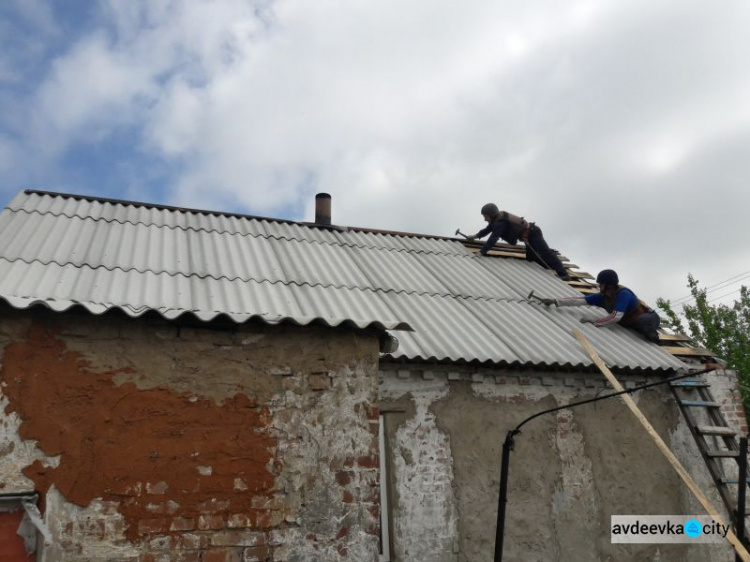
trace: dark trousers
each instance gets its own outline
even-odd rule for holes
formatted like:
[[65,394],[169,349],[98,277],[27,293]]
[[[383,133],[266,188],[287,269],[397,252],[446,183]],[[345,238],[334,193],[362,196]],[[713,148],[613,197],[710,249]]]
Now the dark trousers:
[[559,277],[565,278],[569,275],[558,256],[549,247],[543,236],[542,230],[534,224],[529,229],[528,239],[525,241],[526,245],[526,260],[537,263],[546,269],[551,269],[555,271]]
[[658,333],[657,331],[660,325],[660,317],[655,311],[650,311],[642,314],[635,319],[629,326],[632,329],[642,334],[646,339],[655,343],[658,342]]

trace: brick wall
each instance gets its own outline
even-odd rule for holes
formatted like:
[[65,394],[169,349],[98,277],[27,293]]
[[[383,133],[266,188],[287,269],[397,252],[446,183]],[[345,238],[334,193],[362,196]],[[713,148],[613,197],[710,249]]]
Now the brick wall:
[[44,550],[41,560],[217,561],[376,560],[378,539],[377,335],[319,328],[275,327],[243,327],[233,332],[180,327],[161,321],[6,311],[0,323],[1,373],[0,449],[7,451],[0,468],[4,492],[37,490],[43,495],[42,511],[55,541]]
[[707,379],[711,386],[711,392],[721,405],[721,410],[723,415],[729,426],[739,433],[747,435],[748,431],[748,427],[747,418],[738,384],[736,373],[730,370],[718,370],[712,372],[707,375]]

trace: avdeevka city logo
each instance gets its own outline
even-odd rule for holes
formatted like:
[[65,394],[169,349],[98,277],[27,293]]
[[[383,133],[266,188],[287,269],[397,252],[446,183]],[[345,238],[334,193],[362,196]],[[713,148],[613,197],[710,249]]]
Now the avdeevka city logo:
[[702,525],[698,520],[694,519],[690,519],[685,523],[684,530],[685,535],[691,538],[696,538],[702,534]]
[[695,544],[724,542],[731,526],[715,520],[710,515],[682,515],[611,515],[611,543],[690,543]]

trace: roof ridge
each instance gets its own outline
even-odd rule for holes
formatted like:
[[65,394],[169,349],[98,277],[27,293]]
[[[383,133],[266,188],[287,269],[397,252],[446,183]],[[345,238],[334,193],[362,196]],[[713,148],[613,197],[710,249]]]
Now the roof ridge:
[[306,223],[284,219],[228,212],[198,209],[135,201],[75,194],[31,189],[26,189],[23,193],[30,194],[45,195],[67,199],[72,199],[126,206],[138,207],[184,213],[233,217],[260,220],[264,220],[272,222],[299,224],[300,226],[326,228],[326,225],[317,225],[313,223]]
[[[196,232],[214,233],[235,236],[281,240],[289,240],[313,244],[333,246],[338,245],[324,240],[311,240],[267,233],[247,233],[223,229],[188,226],[149,223],[142,221],[123,220],[116,218],[111,218],[87,216],[62,212],[43,212],[37,209],[28,210],[23,208],[15,209],[6,206],[4,210],[13,213],[24,213],[31,215],[62,217],[70,219],[100,221],[108,223],[169,229]],[[339,240],[342,245],[349,247],[418,254],[451,255],[458,257],[472,257],[472,253],[467,251],[467,254],[441,252],[425,249],[396,248],[353,243],[347,240]],[[264,219],[252,219],[256,220],[266,220]],[[355,228],[352,232],[357,232]]]
[[[22,191],[27,194],[46,195],[52,197],[58,197],[66,199],[72,199],[134,207],[141,207],[149,209],[165,210],[170,212],[230,217],[298,225],[302,227],[336,231],[355,232],[374,234],[381,234],[387,236],[431,239],[462,242],[459,238],[438,235],[377,229],[365,227],[326,225],[295,220],[239,213],[199,209],[119,199],[67,193],[33,189],[27,189]],[[13,210],[6,205],[6,209]]]

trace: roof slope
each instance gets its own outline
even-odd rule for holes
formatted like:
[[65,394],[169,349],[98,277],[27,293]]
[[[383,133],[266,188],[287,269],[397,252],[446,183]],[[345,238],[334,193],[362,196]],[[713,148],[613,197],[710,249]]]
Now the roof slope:
[[[239,323],[256,317],[267,322],[323,323],[414,330],[397,334],[401,344],[393,359],[471,362],[546,368],[591,366],[591,362],[569,333],[582,316],[594,314],[588,308],[550,309],[526,301],[530,290],[545,296],[571,296],[579,293],[536,265],[522,260],[478,257],[455,239],[387,234],[361,230],[325,228],[286,221],[32,191],[19,193],[0,215],[0,297],[19,309],[41,303],[58,312],[79,304],[96,315],[117,307],[133,317],[154,310],[170,320],[188,312],[207,322],[221,314]],[[621,327],[598,330],[587,325],[582,327],[605,361],[617,369],[670,370],[684,366],[673,357]]]

